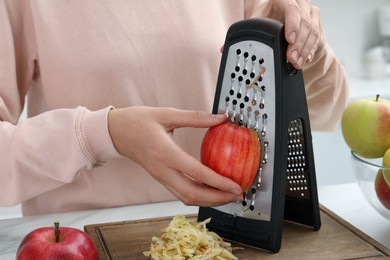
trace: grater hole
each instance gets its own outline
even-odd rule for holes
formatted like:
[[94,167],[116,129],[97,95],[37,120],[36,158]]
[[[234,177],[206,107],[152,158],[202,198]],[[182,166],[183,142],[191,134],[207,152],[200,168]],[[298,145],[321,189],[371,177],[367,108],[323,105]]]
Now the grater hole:
[[249,102],[249,97],[247,96],[245,96],[244,100],[245,102]]
[[254,55],[252,55],[251,60],[254,61],[256,60],[256,56]]
[[245,104],[244,103],[240,103],[240,108],[243,109],[245,108]]
[[250,75],[251,78],[254,78],[255,77],[255,73],[253,72],[251,72]]
[[251,82],[248,78],[245,82],[248,86]]
[[240,55],[241,54],[241,50],[239,49],[237,49],[236,52],[237,55]]
[[242,82],[243,81],[243,77],[241,76],[239,76],[238,79],[239,82]]
[[244,58],[248,58],[249,56],[248,52],[245,52],[244,54]]
[[240,71],[240,67],[238,66],[236,66],[235,69],[236,72],[239,72]]
[[230,95],[234,95],[234,90],[232,88],[229,92]]
[[230,100],[229,96],[226,96],[225,99],[226,102],[229,102]]
[[263,64],[264,63],[264,59],[262,58],[260,58],[259,61],[260,64]]
[[236,73],[231,73],[231,78],[234,79],[236,75],[234,74]]
[[266,88],[263,84],[261,87],[261,90],[265,92],[266,90]]
[[241,99],[242,95],[241,93],[237,93],[237,98],[240,99]]
[[242,71],[243,75],[247,75],[247,69],[245,69]]

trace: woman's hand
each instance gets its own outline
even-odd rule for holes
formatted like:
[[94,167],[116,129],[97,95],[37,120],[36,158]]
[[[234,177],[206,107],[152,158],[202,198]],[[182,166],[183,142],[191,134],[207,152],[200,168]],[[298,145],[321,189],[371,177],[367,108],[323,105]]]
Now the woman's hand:
[[242,194],[240,186],[235,182],[216,173],[185,152],[173,141],[172,136],[175,129],[183,127],[210,127],[221,123],[226,119],[225,115],[212,115],[197,111],[186,111],[169,108],[130,107],[110,111],[108,119],[111,137],[115,146],[120,153],[143,167],[157,180],[186,205],[209,206],[221,205],[234,201],[242,200]]
[[259,6],[254,12],[252,17],[261,17],[277,19],[285,23],[285,37],[289,44],[287,51],[287,60],[297,69],[301,69],[305,63],[312,61],[317,50],[323,46],[325,39],[321,24],[320,23],[320,10],[308,0],[263,0]]

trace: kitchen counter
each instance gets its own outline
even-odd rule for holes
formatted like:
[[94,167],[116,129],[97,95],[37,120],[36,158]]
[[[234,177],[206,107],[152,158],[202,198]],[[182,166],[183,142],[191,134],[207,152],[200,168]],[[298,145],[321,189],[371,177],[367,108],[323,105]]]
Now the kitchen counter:
[[356,183],[347,183],[345,184],[341,184],[321,187],[318,189],[320,202],[323,205],[343,219],[366,234],[386,247],[390,249],[390,219],[388,220],[374,210],[365,198]]
[[[14,259],[18,245],[26,234],[34,229],[45,226],[52,226],[54,221],[59,221],[62,226],[66,226],[83,229],[85,225],[101,223],[171,216],[178,214],[196,214],[199,208],[186,206],[179,202],[168,202],[166,203],[161,203],[97,210],[74,212],[9,219],[0,220],[0,259],[5,260],[10,259]],[[390,220],[387,220],[373,210],[365,199],[355,183],[344,184],[320,187],[319,190],[320,203],[354,226],[385,246],[390,248]]]

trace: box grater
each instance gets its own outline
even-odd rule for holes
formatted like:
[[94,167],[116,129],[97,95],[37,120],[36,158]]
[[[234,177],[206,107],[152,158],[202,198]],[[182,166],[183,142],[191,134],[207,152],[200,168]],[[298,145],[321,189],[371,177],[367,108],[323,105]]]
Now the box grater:
[[284,37],[284,23],[270,19],[249,19],[232,24],[227,33],[218,78],[213,108],[213,113],[227,113],[230,121],[256,130],[261,140],[262,156],[258,174],[251,187],[243,196],[243,202],[231,203],[217,207],[199,207],[198,221],[211,217],[208,228],[218,233],[224,238],[277,253],[281,248],[282,226],[284,220],[295,222],[316,230],[320,228],[320,218],[310,126],[307,104],[302,72],[296,70],[286,60],[287,43]]

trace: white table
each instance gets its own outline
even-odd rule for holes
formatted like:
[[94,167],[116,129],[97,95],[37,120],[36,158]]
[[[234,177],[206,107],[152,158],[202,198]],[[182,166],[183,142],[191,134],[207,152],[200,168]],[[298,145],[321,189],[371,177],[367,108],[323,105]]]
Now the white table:
[[390,248],[390,219],[388,220],[374,210],[369,204],[359,189],[357,183],[349,183],[347,184],[342,184],[326,186],[319,188],[319,195],[320,203],[357,228],[388,248]]
[[98,210],[72,212],[60,214],[44,215],[1,220],[0,223],[0,260],[15,260],[17,248],[24,236],[29,232],[37,228],[45,226],[52,226],[55,221],[59,221],[61,226],[65,226],[77,228],[83,230],[84,226],[90,224],[140,219],[170,216],[178,214],[193,214],[198,212],[198,207],[190,207],[178,202],[168,202],[164,203],[161,203],[123,207]]
[[[198,207],[188,207],[179,202],[169,202],[165,203],[161,203],[97,210],[76,212],[72,212],[61,214],[46,215],[0,220],[0,260],[15,259],[16,251],[19,244],[25,235],[29,232],[40,227],[53,225],[53,221],[59,221],[62,226],[66,226],[83,229],[85,225],[91,224],[149,218],[157,217],[172,216],[178,214],[192,214],[198,212]],[[320,202],[325,206],[356,227],[387,247],[390,248],[390,222],[375,212],[366,201],[355,183],[327,186],[319,188]]]

